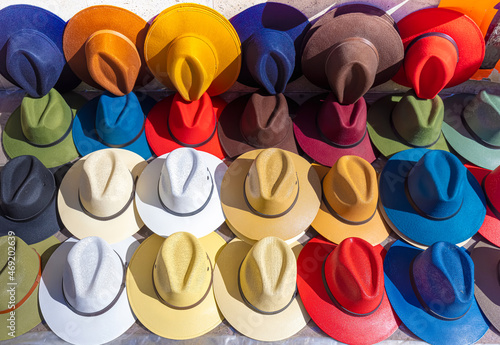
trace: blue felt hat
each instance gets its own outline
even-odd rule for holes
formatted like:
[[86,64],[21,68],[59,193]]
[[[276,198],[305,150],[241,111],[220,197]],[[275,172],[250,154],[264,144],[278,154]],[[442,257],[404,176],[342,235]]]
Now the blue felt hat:
[[291,6],[279,3],[268,2],[255,5],[243,11],[229,20],[239,35],[242,46],[242,65],[238,81],[247,86],[263,88],[270,94],[275,94],[284,92],[287,83],[296,79],[301,75],[300,64],[300,57],[302,41],[310,25],[307,18],[302,12]]
[[155,100],[145,94],[132,92],[123,96],[116,96],[107,92],[91,100],[77,112],[73,124],[73,140],[78,151],[81,156],[85,156],[90,153],[99,150],[109,148],[122,148],[136,153],[146,160],[152,156],[152,152],[147,142],[144,128],[146,116],[155,104]]
[[466,250],[448,242],[437,242],[424,251],[398,240],[389,249],[384,260],[385,288],[390,302],[395,312],[408,329],[423,340],[432,344],[471,344],[476,342],[485,334],[488,329],[487,321],[481,312],[474,296],[474,265]]
[[41,97],[47,94],[54,87],[61,92],[66,92],[77,86],[81,82],[66,64],[62,44],[62,39],[66,22],[54,14],[44,9],[29,5],[13,5],[0,10],[0,73],[13,84],[22,88],[32,97]]
[[397,153],[389,159],[380,176],[380,198],[387,221],[392,228],[404,238],[425,246],[429,246],[438,241],[446,241],[456,244],[463,242],[473,236],[480,228],[485,218],[486,212],[486,201],[480,185],[474,177],[454,155],[443,150],[411,149]]

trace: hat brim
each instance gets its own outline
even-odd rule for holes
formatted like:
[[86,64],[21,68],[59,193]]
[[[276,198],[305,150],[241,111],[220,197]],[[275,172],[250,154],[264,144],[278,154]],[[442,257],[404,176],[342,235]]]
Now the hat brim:
[[175,216],[164,209],[161,203],[158,188],[161,172],[169,153],[163,155],[150,162],[141,174],[137,183],[135,201],[138,212],[143,222],[150,230],[161,236],[166,237],[180,230],[188,232],[199,238],[203,237],[214,231],[223,223],[225,219],[220,202],[220,190],[223,177],[227,169],[227,165],[223,163],[220,159],[206,152],[199,151],[198,153],[202,158],[204,166],[206,165],[213,179],[214,187],[210,200],[204,209],[200,212],[194,215],[187,217]]
[[[252,95],[244,95],[229,103],[223,110],[220,116],[218,124],[218,134],[220,143],[224,151],[229,157],[233,158],[249,151],[257,149],[257,148],[249,144],[242,135],[240,128],[240,121],[246,106]],[[278,148],[298,154],[297,146],[295,140],[292,126],[290,126],[285,138],[278,144],[272,147]],[[298,106],[294,101],[286,97],[291,118],[295,114],[295,110]]]
[[[391,230],[385,223],[379,211],[382,206],[378,205],[375,214],[371,220],[364,224],[358,225],[353,225],[345,223],[335,216],[330,213],[323,199],[322,199],[320,208],[316,217],[312,223],[312,227],[321,235],[330,241],[337,244],[350,237],[356,237],[361,238],[373,245],[377,245],[386,239],[389,235]],[[327,167],[313,164],[314,167],[321,181],[330,169]]]
[[[84,162],[89,156],[87,155],[75,163],[66,174],[62,181],[57,198],[58,211],[61,219],[66,228],[70,231],[72,235],[80,239],[91,236],[96,236],[102,238],[111,244],[121,241],[136,233],[144,224],[139,215],[136,208],[135,202],[130,203],[129,207],[119,216],[110,220],[103,221],[95,219],[85,213],[82,209],[78,192]],[[141,157],[133,152],[121,149],[106,149],[113,150],[115,154],[120,156],[120,160],[126,165],[135,180],[141,173],[148,163]]]
[[[454,75],[445,87],[446,88],[460,84],[468,80],[480,67],[483,61],[485,50],[485,46],[483,34],[474,21],[466,15],[460,12],[451,9],[443,8],[429,8],[416,11],[411,13],[402,19],[397,23],[404,49],[416,38],[421,35],[428,33],[443,33],[451,37],[455,42],[458,48],[458,53],[459,59],[456,66]],[[412,87],[411,83],[407,80],[405,69],[403,64],[397,73],[392,79],[397,83],[404,86]]]
[[[146,119],[145,130],[147,140],[151,148],[157,156],[163,155],[183,146],[174,141],[169,132],[168,125],[168,118],[169,120],[171,106],[175,95],[171,95],[155,104],[149,113]],[[203,151],[211,154],[221,159],[226,157],[219,140],[216,126],[216,132],[210,140],[205,144],[195,148],[199,151]],[[227,102],[215,96],[212,100],[213,111],[218,120]],[[204,139],[200,139],[202,142]]]
[[[238,285],[238,273],[242,262],[253,245],[248,244],[241,240],[236,238],[229,242],[219,255],[214,273],[214,290],[217,303],[222,313],[231,326],[247,337],[261,341],[278,341],[291,337],[303,328],[307,324],[310,319],[298,294],[294,297],[292,302],[282,311],[276,314],[270,315],[262,314],[250,308],[243,300]],[[303,246],[296,242],[290,245],[297,259]]]
[[[298,258],[297,269],[298,274],[297,283],[299,292],[305,307],[312,319],[323,331],[336,340],[348,344],[374,344],[386,339],[397,330],[401,322],[393,310],[385,291],[382,302],[376,311],[367,316],[352,316],[338,308],[329,297],[324,284],[322,270],[324,260],[337,246],[321,236],[317,236],[309,241],[304,247]],[[383,258],[386,250],[378,244],[374,250]]]
[[[127,298],[127,284],[117,301],[111,309],[100,315],[91,317],[78,315],[69,307],[64,297],[62,280],[68,254],[78,240],[73,237],[62,243],[52,255],[43,272],[40,284],[39,297],[40,309],[46,323],[57,336],[66,341],[75,344],[101,344],[114,340],[132,326],[136,319],[132,311]],[[118,254],[126,267],[139,243],[134,238],[129,237],[118,243],[111,244],[111,248]]]
[[[51,168],[59,166],[69,162],[79,157],[77,150],[74,144],[72,130],[64,140],[54,146],[46,147],[37,147],[29,143],[23,133],[21,123],[21,107],[17,107],[12,113],[8,119],[2,134],[2,141],[5,152],[11,159],[23,155],[32,155],[38,158],[47,168]],[[62,96],[72,110],[74,116],[77,111],[85,104],[86,100],[83,96],[75,93],[69,93]]]
[[297,236],[306,230],[314,219],[320,206],[321,198],[321,183],[315,170],[305,159],[293,153],[288,153],[293,161],[297,173],[300,186],[297,199],[294,206],[289,212],[282,216],[274,218],[266,218],[253,213],[246,202],[244,195],[244,183],[248,172],[254,160],[262,150],[253,150],[242,155],[229,166],[222,183],[221,198],[222,207],[227,220],[238,232],[250,240],[257,241],[268,236],[274,236],[286,241]]
[[467,171],[467,180],[463,187],[463,202],[461,208],[454,217],[444,220],[431,220],[420,215],[411,205],[406,195],[405,181],[408,173],[417,162],[428,150],[424,149],[413,149],[400,152],[388,160],[380,176],[379,185],[381,203],[387,217],[398,231],[410,239],[423,245],[429,246],[438,241],[445,241],[455,244],[465,241],[474,235],[480,228],[484,220],[486,212],[486,202],[480,185],[471,173]]
[[366,133],[362,141],[357,145],[351,148],[346,148],[334,147],[323,140],[319,131],[316,125],[316,119],[320,111],[322,105],[328,94],[323,95],[317,96],[310,99],[301,105],[294,120],[294,131],[296,139],[299,145],[306,154],[320,164],[331,167],[341,157],[347,155],[354,155],[362,158],[369,162],[373,162],[376,158],[368,133]]
[[480,310],[475,298],[467,313],[462,318],[455,320],[441,320],[427,313],[416,297],[410,281],[410,269],[413,259],[423,251],[401,241],[397,241],[390,248],[385,256],[384,265],[385,287],[390,303],[400,319],[410,331],[423,340],[432,344],[472,344],[479,340],[488,330],[488,325]]
[[[400,36],[392,18],[384,11],[369,5],[357,4],[350,4],[335,8],[321,16],[319,20],[311,26],[304,40],[304,48],[301,59],[303,72],[307,79],[319,87],[330,89],[329,83],[324,68],[332,46],[350,37],[358,37],[365,38],[374,45],[378,52],[379,62],[373,86],[379,85],[389,80],[396,74],[402,64],[404,56],[404,51]],[[329,34],[320,34],[325,31]]]
[[146,65],[143,52],[145,38],[148,29],[148,25],[146,21],[134,13],[125,9],[113,6],[105,5],[98,5],[86,8],[74,15],[67,23],[64,31],[63,42],[63,48],[65,57],[74,73],[83,81],[94,88],[101,89],[103,88],[92,78],[88,69],[85,51],[85,44],[87,40],[91,35],[100,30],[108,30],[115,31],[127,37],[136,47],[142,63],[135,85],[137,87],[143,86],[150,82],[153,78]]
[[[246,237],[240,233],[232,226],[228,220],[226,220],[225,224],[226,224],[230,231],[237,237],[241,240],[250,245],[253,245],[258,242],[257,240],[253,240]],[[305,231],[300,233],[296,236],[290,239],[283,241],[289,245],[295,242],[299,241],[300,238],[306,234],[304,233],[308,230]]]
[[[286,4],[271,2],[258,4],[246,9],[232,17],[230,21],[239,36],[242,46],[246,45],[246,41],[254,34],[263,29],[270,29],[279,31],[287,34],[294,43],[296,55],[295,60],[295,68],[289,80],[290,83],[301,76],[300,60],[302,44],[305,34],[310,26],[307,16],[297,9],[292,6]],[[249,87],[261,87],[251,75],[246,63],[242,63],[241,70],[237,81]]]
[[[391,124],[391,113],[404,96],[402,95],[390,95],[384,97],[377,101],[369,108],[367,116],[367,126],[370,138],[372,142],[375,146],[385,157],[389,157],[401,151],[414,148],[400,141],[401,140],[393,130]],[[439,138],[435,144],[426,149],[437,149],[446,151],[450,150],[443,134],[444,130],[443,128]]]
[[489,148],[476,141],[464,126],[461,115],[468,103],[474,99],[476,95],[472,94],[457,94],[443,99],[445,110],[444,120],[442,130],[450,146],[462,157],[474,164],[487,169],[493,170],[500,165],[500,150]]
[[[84,156],[95,151],[108,148],[111,148],[100,141],[99,141],[95,126],[97,112],[99,101],[101,96],[97,96],[85,104],[76,114],[73,125],[73,137],[74,143],[80,155]],[[145,131],[144,129],[142,133],[133,143],[121,148],[136,153],[146,160],[150,158],[153,154],[147,142]],[[154,99],[144,94],[137,93],[140,104],[145,117],[156,103]]]
[[497,331],[500,330],[500,315],[499,311],[500,301],[500,296],[498,293],[500,286],[498,268],[498,263],[500,260],[500,249],[490,244],[483,242],[478,242],[474,247],[471,253],[471,257],[474,263],[474,268],[475,288],[474,293],[478,304],[482,312]]
[[[167,306],[159,300],[156,294],[153,281],[153,269],[157,255],[165,239],[157,235],[153,234],[143,242],[135,252],[128,268],[126,281],[128,297],[132,308],[139,321],[150,331],[162,337],[179,340],[195,338],[208,332],[221,323],[224,318],[217,306],[214,294],[215,276],[214,271],[214,284],[211,289],[212,290],[200,304],[192,308],[185,310],[174,309]],[[213,267],[218,259],[219,254],[226,243],[217,233],[211,233],[199,240],[208,254]]]
[[180,36],[188,33],[195,36],[199,35],[209,40],[218,56],[216,76],[206,91],[211,97],[224,93],[236,82],[241,66],[241,44],[237,32],[226,18],[216,11],[208,7],[191,3],[173,5],[166,9],[155,18],[148,31],[144,48],[145,59],[151,71],[159,81],[172,90],[176,90],[167,73],[167,48],[173,40]]

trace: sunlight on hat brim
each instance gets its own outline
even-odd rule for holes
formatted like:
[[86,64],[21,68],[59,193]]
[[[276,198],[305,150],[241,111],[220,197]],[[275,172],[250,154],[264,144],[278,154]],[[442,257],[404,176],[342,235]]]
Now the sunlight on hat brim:
[[[159,300],[154,289],[153,280],[153,268],[159,251],[165,239],[157,235],[153,234],[143,242],[134,254],[127,271],[126,282],[129,300],[132,308],[139,321],[150,331],[164,338],[183,340],[198,337],[208,332],[221,323],[224,318],[217,307],[213,290],[208,294],[204,301],[197,306],[186,310],[179,310],[168,307]],[[221,250],[227,243],[216,233],[210,233],[209,235],[199,239],[210,259],[213,267]]]
[[[214,290],[218,305],[222,313],[232,327],[244,335],[256,340],[265,341],[278,341],[291,337],[302,329],[308,322],[310,318],[306,311],[298,293],[291,304],[283,311],[274,315],[265,315],[257,312],[246,305],[241,296],[238,286],[238,275],[239,267],[252,246],[237,238],[230,241],[222,251],[217,262],[214,274]],[[298,242],[295,242],[290,245],[297,259],[302,248]]]
[[[60,245],[50,258],[44,270],[40,284],[40,307],[45,321],[52,331],[60,338],[74,344],[102,344],[113,340],[125,332],[136,320],[127,299],[127,286],[122,292],[116,304],[108,311],[100,315],[91,317],[78,315],[69,308],[64,299],[62,288],[62,279],[69,251],[79,241],[73,237]],[[121,258],[125,266],[128,263],[139,243],[133,237],[129,237],[119,243],[111,244],[111,247]]]
[[[76,237],[80,239],[90,236],[97,236],[102,238],[109,243],[114,243],[119,242],[136,233],[144,224],[140,218],[133,201],[123,214],[110,220],[103,221],[92,218],[84,213],[80,204],[78,191],[84,162],[89,156],[89,154],[78,161],[71,167],[62,180],[58,196],[58,208],[61,219],[67,229]],[[125,164],[132,174],[134,179],[139,176],[148,163],[142,157],[130,151],[119,149],[107,149],[115,152]]]

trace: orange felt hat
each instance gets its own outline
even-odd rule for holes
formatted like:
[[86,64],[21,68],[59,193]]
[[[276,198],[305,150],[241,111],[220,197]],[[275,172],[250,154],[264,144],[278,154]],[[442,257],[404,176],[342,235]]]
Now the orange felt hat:
[[405,50],[405,57],[403,65],[393,79],[397,83],[414,89],[418,97],[432,99],[444,88],[454,86],[466,81],[475,73],[482,64],[485,52],[485,43],[482,33],[474,21],[464,14],[450,9],[442,8],[430,8],[413,12],[397,23]]
[[131,92],[134,86],[144,86],[153,79],[144,61],[143,50],[145,37],[147,32],[148,25],[146,21],[130,11],[117,7],[105,5],[89,7],[79,12],[70,19],[66,26],[63,38],[63,48],[66,59],[71,68],[80,79],[91,86],[100,89],[105,89],[118,96],[122,96]]

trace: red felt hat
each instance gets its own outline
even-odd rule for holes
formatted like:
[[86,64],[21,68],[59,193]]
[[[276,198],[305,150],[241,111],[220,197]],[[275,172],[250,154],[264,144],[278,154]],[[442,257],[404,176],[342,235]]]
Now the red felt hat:
[[341,157],[347,155],[353,155],[361,157],[371,163],[376,159],[366,128],[367,108],[364,98],[360,98],[356,103],[344,105],[337,102],[334,93],[314,97],[307,101],[300,107],[294,120],[294,131],[297,142],[306,154],[320,164],[331,167]]
[[472,165],[464,164],[467,168],[481,185],[486,198],[487,210],[485,219],[481,227],[478,232],[486,239],[495,245],[500,247],[500,167],[498,167],[493,171]]
[[309,241],[302,250],[299,256],[297,264],[297,285],[300,296],[307,311],[315,323],[327,334],[338,341],[350,344],[371,344],[379,342],[389,337],[399,326],[401,322],[390,305],[384,286],[383,259],[387,251],[380,245],[374,246],[359,238],[347,238],[337,246],[318,235]]
[[164,99],[156,104],[148,114],[145,125],[146,137],[150,146],[156,155],[160,156],[181,147],[191,147],[201,151],[207,152],[221,159],[226,157],[219,141],[217,130],[217,123],[219,117],[227,102],[217,97],[212,98],[205,92],[198,101],[186,101],[181,97],[179,92]]
[[482,33],[474,21],[464,14],[450,9],[442,8],[430,8],[413,12],[397,23],[405,50],[405,57],[404,62],[397,74],[393,77],[394,81],[404,86],[412,87],[420,98],[433,99],[444,87],[452,87],[468,80],[479,68],[482,64],[485,52],[485,43]]

